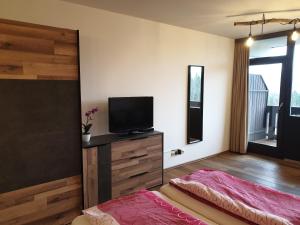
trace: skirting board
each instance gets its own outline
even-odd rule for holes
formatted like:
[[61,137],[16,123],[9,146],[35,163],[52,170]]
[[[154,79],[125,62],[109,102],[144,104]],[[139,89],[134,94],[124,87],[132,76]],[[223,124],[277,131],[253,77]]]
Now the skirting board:
[[228,152],[231,150],[226,150],[212,155],[210,155],[206,157],[201,158],[194,160],[178,165],[164,169],[165,170],[173,169],[179,167],[184,166],[184,165],[199,161],[200,160],[206,159],[222,154],[226,152]]

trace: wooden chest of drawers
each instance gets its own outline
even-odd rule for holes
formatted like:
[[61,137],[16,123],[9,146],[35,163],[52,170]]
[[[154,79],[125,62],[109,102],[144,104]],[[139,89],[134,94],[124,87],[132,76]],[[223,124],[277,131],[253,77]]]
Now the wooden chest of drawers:
[[112,143],[111,147],[112,159],[111,169],[112,171],[112,198],[132,193],[142,188],[148,188],[162,184],[162,135],[156,135],[141,139],[120,141],[118,142]]
[[85,147],[83,150],[83,156],[84,202],[85,208],[93,206],[104,201],[124,195],[130,194],[142,188],[150,188],[163,184],[163,134],[160,132],[152,132],[147,134],[130,136],[130,137],[120,139],[116,139],[104,145],[94,146],[89,148]]

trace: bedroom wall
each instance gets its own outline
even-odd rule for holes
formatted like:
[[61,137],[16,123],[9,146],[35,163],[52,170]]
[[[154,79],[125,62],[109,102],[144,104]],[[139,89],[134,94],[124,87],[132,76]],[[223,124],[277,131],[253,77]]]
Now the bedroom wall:
[[[165,133],[164,149],[165,153],[165,168],[218,153],[229,149],[229,135],[232,71],[234,41],[231,39],[178,27],[78,5],[58,0],[2,0],[0,4],[0,17],[3,18],[80,30],[81,82],[82,110],[84,111],[91,107],[97,106],[101,108],[94,121],[93,135],[102,134],[108,132],[107,107],[107,98],[112,96],[138,96],[149,95],[154,96],[155,102],[154,109],[154,128]],[[186,145],[187,69],[188,64],[205,65],[204,102],[204,141],[196,144]],[[185,150],[183,156],[170,157],[170,150],[178,148]]]

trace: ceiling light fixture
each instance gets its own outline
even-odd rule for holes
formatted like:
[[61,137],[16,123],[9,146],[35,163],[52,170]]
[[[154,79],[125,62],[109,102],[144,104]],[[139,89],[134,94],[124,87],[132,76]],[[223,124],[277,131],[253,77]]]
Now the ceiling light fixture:
[[245,44],[246,44],[247,47],[251,47],[253,45],[254,41],[253,37],[252,36],[252,25],[250,22],[250,31],[248,39],[247,39]]
[[296,22],[294,22],[294,28],[293,32],[291,36],[291,38],[293,41],[297,41],[299,37],[299,34],[296,29]]
[[254,41],[253,36],[252,38],[252,33],[251,29],[252,25],[262,25],[262,34],[263,32],[263,26],[268,23],[278,23],[282,25],[294,24],[294,29],[292,33],[291,38],[294,42],[295,41],[299,38],[299,34],[297,30],[296,29],[296,24],[300,22],[300,20],[299,18],[291,19],[280,19],[276,18],[268,19],[265,18],[265,14],[263,12],[263,16],[261,20],[250,21],[242,22],[234,22],[234,26],[238,26],[243,25],[249,26],[250,24],[250,33],[248,38],[246,41],[246,46],[250,47],[253,45]]
[[289,13],[300,12],[300,8],[295,9],[294,7],[294,9],[280,10],[276,10],[264,11],[254,12],[238,14],[228,15],[225,17],[229,18],[238,17],[250,16],[259,15],[264,13],[267,14],[284,13]]

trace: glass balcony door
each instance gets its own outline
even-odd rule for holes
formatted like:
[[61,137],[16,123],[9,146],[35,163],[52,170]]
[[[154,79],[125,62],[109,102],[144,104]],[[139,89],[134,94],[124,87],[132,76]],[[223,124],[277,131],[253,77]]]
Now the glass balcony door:
[[277,60],[270,60],[270,63],[263,62],[263,64],[257,63],[254,65],[250,65],[249,70],[249,91],[248,95],[249,99],[248,114],[248,135],[249,147],[255,150],[267,152],[268,155],[280,156],[278,141],[279,137],[278,131],[280,116],[281,82],[282,78],[283,66],[283,62],[273,62]]
[[248,80],[248,98],[249,102],[248,107],[248,150],[254,152],[278,157],[282,157],[282,130],[283,118],[282,103],[284,98],[285,80],[285,63],[287,52],[287,37],[278,37],[274,38],[257,41],[250,50],[250,62]]
[[282,63],[276,63],[274,64],[251,65],[249,68],[249,97],[248,132],[249,136],[248,138],[249,142],[265,145],[273,147],[277,147],[278,119],[279,115],[280,95],[281,80],[282,70]]
[[300,40],[295,42],[286,36],[282,36],[268,39],[257,40],[250,50],[249,83],[249,90],[248,94],[249,98],[248,117],[248,150],[254,152],[293,160],[300,161]]

